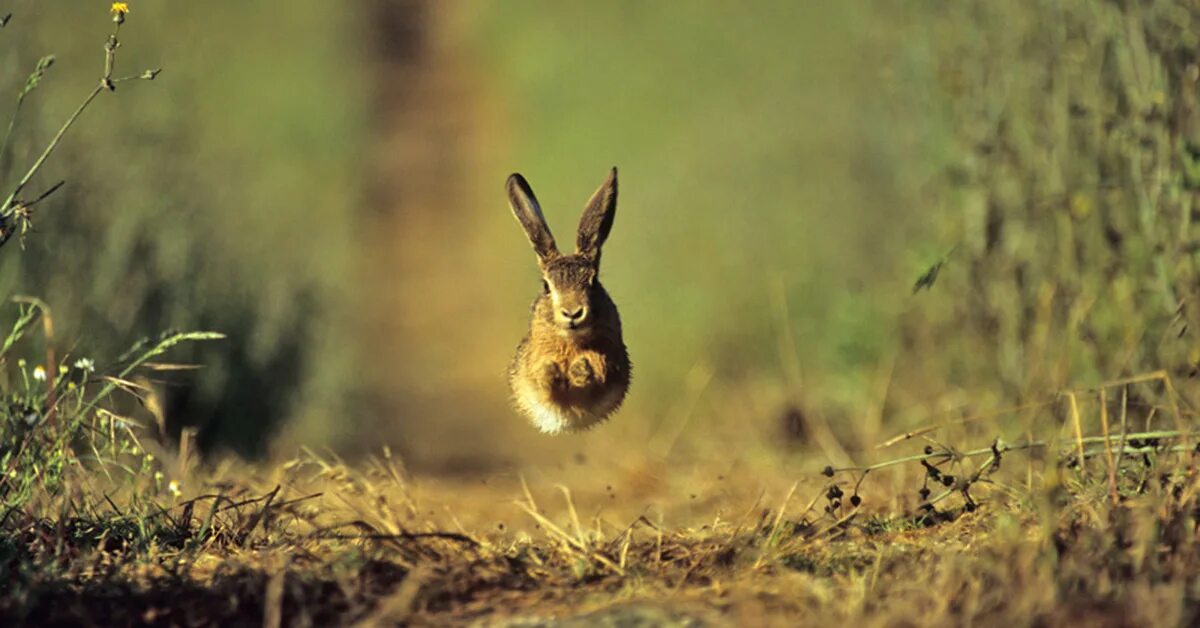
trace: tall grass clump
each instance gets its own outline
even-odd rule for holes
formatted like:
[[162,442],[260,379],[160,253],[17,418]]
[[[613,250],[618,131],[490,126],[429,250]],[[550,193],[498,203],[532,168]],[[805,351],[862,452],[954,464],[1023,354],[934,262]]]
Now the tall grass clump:
[[[4,306],[9,322],[0,351],[0,539],[0,570],[17,579],[55,562],[53,555],[63,550],[66,539],[84,534],[97,543],[104,537],[119,537],[122,542],[152,541],[142,519],[157,500],[178,492],[178,467],[168,468],[148,450],[143,440],[162,427],[146,425],[128,415],[138,404],[152,405],[152,387],[144,372],[178,367],[155,361],[180,343],[221,338],[218,333],[170,331],[134,342],[126,352],[109,360],[78,354],[56,334],[50,307],[38,298],[7,295]],[[128,81],[152,80],[160,73],[156,68],[121,76],[117,62],[121,30],[129,11],[124,2],[112,4],[112,31],[105,41],[98,80],[30,165],[19,165],[6,154],[1,156],[7,167],[0,177],[10,189],[0,211],[0,245],[12,256],[12,244],[31,237],[44,202],[65,184],[61,181],[42,191],[30,192],[31,181],[50,164],[94,102]],[[22,112],[34,105],[32,93],[47,81],[55,57],[42,57],[14,100],[7,135],[19,128]],[[18,28],[20,17],[5,16],[5,28]],[[161,413],[141,413],[161,420]]]
[[[230,449],[249,456],[265,453],[269,439],[286,420],[309,442],[338,443],[332,434],[354,435],[348,427],[324,420],[330,407],[354,398],[350,356],[357,349],[358,331],[349,321],[359,284],[352,282],[355,217],[368,205],[358,202],[358,170],[366,159],[360,140],[364,86],[356,83],[361,67],[356,44],[359,8],[302,2],[282,14],[270,7],[241,4],[135,2],[129,2],[132,29],[123,37],[116,79],[132,68],[169,67],[148,90],[144,84],[116,83],[116,94],[101,94],[68,136],[72,151],[57,150],[52,165],[70,172],[71,180],[52,200],[68,210],[47,212],[37,226],[46,237],[27,240],[25,252],[0,266],[0,292],[33,293],[53,304],[58,332],[80,339],[78,349],[99,355],[120,353],[129,338],[162,329],[221,329],[232,341],[177,347],[177,360],[204,364],[206,369],[173,379],[162,399],[173,435],[194,426],[205,449]],[[57,54],[47,79],[91,89],[101,69],[96,66],[109,25],[96,19],[109,5],[81,9],[74,0],[21,1],[3,38],[12,54],[0,70],[0,89],[17,89],[46,50]],[[35,108],[28,99],[10,143],[8,159],[31,163],[83,97],[62,89],[40,89]],[[40,191],[54,182],[47,167],[31,184]],[[278,55],[279,40],[309,41]]]
[[[971,2],[907,13],[899,22],[918,36],[907,61],[897,64],[899,79],[922,81],[934,87],[918,106],[940,121],[939,145],[929,147],[940,167],[926,184],[920,201],[928,215],[934,250],[952,252],[940,260],[926,259],[937,269],[900,321],[899,353],[903,356],[892,390],[894,406],[947,410],[984,385],[1008,402],[1036,401],[1061,389],[1165,369],[1177,382],[1186,401],[1196,401],[1200,280],[1195,260],[1197,167],[1200,143],[1200,115],[1196,95],[1200,72],[1200,11],[1194,5],[1164,0],[1137,2],[1072,1],[1011,4]],[[1145,403],[1165,401],[1160,394]]]

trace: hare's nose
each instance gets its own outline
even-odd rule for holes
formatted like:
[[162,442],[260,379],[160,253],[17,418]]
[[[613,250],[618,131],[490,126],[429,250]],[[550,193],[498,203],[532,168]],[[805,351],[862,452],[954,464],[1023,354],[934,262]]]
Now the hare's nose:
[[565,310],[567,309],[562,310],[562,315],[570,321],[576,323],[581,321],[585,318],[587,311],[586,307],[581,306],[573,311]]

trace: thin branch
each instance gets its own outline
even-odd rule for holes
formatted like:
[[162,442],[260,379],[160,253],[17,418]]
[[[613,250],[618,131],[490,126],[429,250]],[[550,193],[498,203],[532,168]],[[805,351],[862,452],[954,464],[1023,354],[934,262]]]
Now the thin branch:
[[[943,450],[903,457],[863,467],[847,467],[831,469],[835,472],[845,472],[872,471],[898,465],[925,460],[967,458],[993,454],[995,450],[991,447],[962,452]],[[1075,441],[1080,445],[1109,442],[1126,437],[1130,439],[1150,439],[1183,437],[1184,433],[1174,430],[1152,431],[1118,435],[1085,437]],[[1014,451],[1048,447],[1051,443],[1041,440],[1012,444],[1000,443],[996,445],[996,449],[1002,453]]]

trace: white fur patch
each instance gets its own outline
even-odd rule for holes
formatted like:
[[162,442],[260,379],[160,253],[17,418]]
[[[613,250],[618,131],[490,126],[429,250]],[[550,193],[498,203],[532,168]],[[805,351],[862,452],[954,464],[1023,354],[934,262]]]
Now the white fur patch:
[[541,393],[525,383],[520,383],[516,398],[517,404],[530,419],[536,428],[547,434],[555,434],[585,430],[592,427],[606,419],[620,404],[623,397],[623,391],[616,389],[611,390],[591,408],[559,405],[544,397]]

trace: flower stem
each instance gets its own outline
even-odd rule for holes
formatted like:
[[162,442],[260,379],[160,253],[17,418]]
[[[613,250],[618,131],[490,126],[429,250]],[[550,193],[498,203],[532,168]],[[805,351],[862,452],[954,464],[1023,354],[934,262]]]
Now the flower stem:
[[49,157],[59,145],[67,132],[101,92],[107,89],[112,89],[112,82],[111,78],[115,63],[115,52],[119,45],[117,37],[119,33],[121,24],[117,22],[105,45],[105,56],[104,73],[99,82],[74,112],[60,128],[56,134],[38,158],[22,178],[0,207],[0,219],[7,218],[12,215],[14,205],[17,201],[17,197],[29,182],[43,166]]
[[42,153],[19,182],[2,205],[3,216],[10,213],[17,196],[41,168],[57,147],[67,132],[83,112],[104,89],[103,85],[97,85],[88,96],[62,126]]

